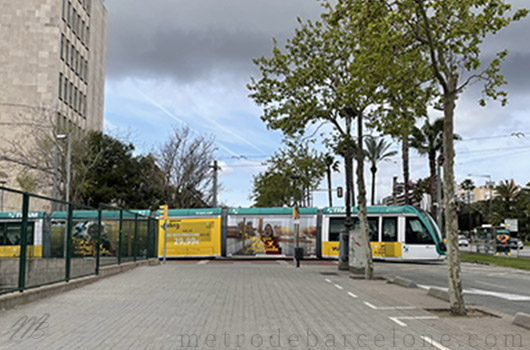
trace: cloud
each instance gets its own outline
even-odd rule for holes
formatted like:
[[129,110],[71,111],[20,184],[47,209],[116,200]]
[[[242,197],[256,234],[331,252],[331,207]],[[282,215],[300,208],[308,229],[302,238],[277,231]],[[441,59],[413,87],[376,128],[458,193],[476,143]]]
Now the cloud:
[[318,1],[298,0],[198,0],[194,1],[172,0],[150,0],[147,6],[145,1],[135,0],[115,0],[106,4],[108,11],[108,76],[113,79],[128,77],[132,75],[143,78],[169,77],[180,82],[189,82],[207,78],[212,75],[225,72],[249,77],[253,70],[252,58],[271,53],[273,35],[281,40],[291,35],[297,16],[304,18],[317,18],[322,9]]

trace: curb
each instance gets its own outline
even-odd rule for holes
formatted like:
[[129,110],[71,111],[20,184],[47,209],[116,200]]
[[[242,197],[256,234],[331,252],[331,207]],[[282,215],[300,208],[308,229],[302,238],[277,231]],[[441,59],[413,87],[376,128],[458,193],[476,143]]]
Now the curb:
[[73,279],[68,282],[60,282],[26,290],[22,292],[16,291],[8,294],[0,295],[0,310],[5,310],[13,308],[17,306],[25,304],[59,294],[67,291],[82,287],[95,282],[101,279],[115,275],[119,273],[131,270],[138,266],[149,266],[158,265],[158,261],[155,259],[151,259],[134,262],[130,262],[119,265],[101,267],[99,275],[95,275]]
[[523,313],[517,313],[513,321],[513,324],[530,330],[530,315]]
[[401,276],[396,276],[395,278],[391,280],[391,282],[397,285],[407,288],[417,288],[417,284],[411,280],[405,278],[399,277]]
[[431,296],[435,298],[440,299],[449,303],[450,299],[448,291],[443,290],[439,288],[436,288],[433,287],[429,288],[427,295]]

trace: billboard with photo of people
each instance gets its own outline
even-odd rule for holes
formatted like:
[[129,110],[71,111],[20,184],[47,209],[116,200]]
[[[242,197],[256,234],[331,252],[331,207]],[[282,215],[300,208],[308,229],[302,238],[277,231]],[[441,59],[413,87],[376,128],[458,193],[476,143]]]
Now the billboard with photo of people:
[[[227,255],[279,255],[292,256],[296,247],[295,222],[292,216],[292,208],[234,208],[229,210],[227,218],[227,230],[226,235]],[[312,208],[302,208],[299,223],[299,246],[303,248],[305,256],[316,256],[317,236],[317,210]]]

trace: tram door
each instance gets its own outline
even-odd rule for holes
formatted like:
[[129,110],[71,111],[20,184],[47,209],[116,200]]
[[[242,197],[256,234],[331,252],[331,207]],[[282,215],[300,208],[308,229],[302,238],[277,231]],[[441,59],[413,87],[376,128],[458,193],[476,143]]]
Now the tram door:
[[381,219],[381,231],[380,238],[378,243],[372,243],[373,257],[389,258],[401,258],[401,244],[398,238],[398,216],[382,216]]
[[405,223],[404,221],[405,230],[404,228],[405,238],[403,248],[403,258],[408,259],[435,259],[438,255],[433,238],[425,226],[418,217],[404,217]]

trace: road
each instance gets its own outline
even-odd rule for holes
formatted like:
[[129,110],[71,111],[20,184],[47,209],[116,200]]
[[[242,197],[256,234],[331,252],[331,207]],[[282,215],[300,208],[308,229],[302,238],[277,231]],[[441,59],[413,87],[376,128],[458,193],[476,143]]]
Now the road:
[[[468,304],[474,304],[484,306],[493,310],[513,315],[518,312],[524,312],[530,314],[530,272],[521,270],[501,267],[466,263],[462,263],[463,281],[465,299]],[[447,267],[445,263],[393,263],[377,262],[375,265],[376,273],[391,277],[399,276],[410,279],[423,288],[433,287],[447,288],[448,283],[447,272]]]

